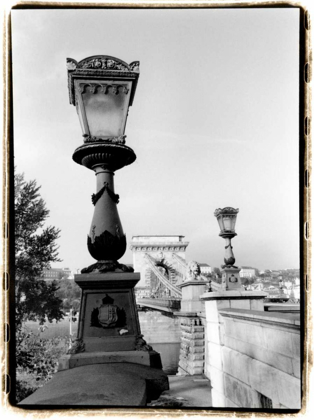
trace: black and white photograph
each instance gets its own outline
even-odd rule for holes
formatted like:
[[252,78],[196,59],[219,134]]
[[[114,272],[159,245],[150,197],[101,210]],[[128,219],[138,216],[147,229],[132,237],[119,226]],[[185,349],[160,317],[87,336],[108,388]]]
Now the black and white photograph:
[[183,415],[214,412],[297,413],[304,407],[304,309],[305,247],[303,241],[306,179],[303,86],[305,15],[302,7],[219,7],[128,8],[97,7],[13,7],[10,14],[11,132],[9,144],[10,208],[10,367],[11,385],[8,399],[26,416],[35,410],[72,409],[136,409],[151,416],[179,411]]

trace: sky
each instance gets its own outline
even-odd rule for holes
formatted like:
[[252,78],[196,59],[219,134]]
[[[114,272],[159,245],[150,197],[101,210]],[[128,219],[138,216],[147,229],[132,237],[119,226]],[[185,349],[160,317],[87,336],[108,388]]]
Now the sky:
[[69,104],[66,62],[67,57],[77,60],[100,54],[117,57],[128,63],[140,60],[140,76],[133,104],[130,108],[125,132],[127,145],[135,151],[138,160],[115,173],[115,192],[120,195],[118,210],[129,247],[120,262],[132,264],[131,238],[137,235],[183,235],[189,243],[185,258],[218,267],[223,264],[224,245],[214,213],[215,209],[230,206],[239,209],[233,248],[237,265],[267,269],[299,268],[299,256],[299,10],[292,8],[247,9],[112,9],[12,10],[12,49],[14,136],[14,154],[17,171],[24,173],[26,180],[36,179],[50,213],[47,223],[61,229],[59,244],[60,267],[83,268],[95,262],[89,254],[86,243],[94,208],[90,199],[96,188],[95,174],[72,160],[73,151],[84,142],[75,107]]

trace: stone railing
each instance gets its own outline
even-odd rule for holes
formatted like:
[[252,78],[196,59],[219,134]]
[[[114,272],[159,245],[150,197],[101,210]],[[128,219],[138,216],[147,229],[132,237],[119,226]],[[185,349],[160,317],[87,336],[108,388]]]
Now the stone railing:
[[300,319],[298,314],[286,314],[264,312],[259,310],[244,309],[228,307],[219,309],[217,320],[206,318],[206,334],[205,375],[211,379],[213,406],[224,407],[297,409],[301,408],[301,382],[300,378],[301,370],[300,358],[301,354],[300,345]]
[[211,382],[211,394],[212,406],[218,408],[297,409],[301,408],[300,319],[299,313],[264,312],[264,300],[266,293],[255,291],[246,291],[241,288],[222,290],[220,283],[212,282],[212,292],[206,292],[206,282],[189,281],[180,285],[182,292],[181,311],[174,314],[180,317],[181,331],[181,346],[178,375],[205,375]]
[[212,279],[211,282],[211,288],[213,292],[217,291],[221,291],[222,289],[221,282],[218,282]]

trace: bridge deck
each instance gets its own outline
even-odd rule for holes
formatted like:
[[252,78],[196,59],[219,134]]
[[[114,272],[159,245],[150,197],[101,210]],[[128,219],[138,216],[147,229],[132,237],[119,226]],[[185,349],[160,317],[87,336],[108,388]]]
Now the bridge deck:
[[150,308],[169,313],[178,312],[176,311],[180,310],[181,303],[179,299],[164,299],[154,298],[156,299],[150,298],[142,298],[136,300],[137,305],[141,307],[145,307]]

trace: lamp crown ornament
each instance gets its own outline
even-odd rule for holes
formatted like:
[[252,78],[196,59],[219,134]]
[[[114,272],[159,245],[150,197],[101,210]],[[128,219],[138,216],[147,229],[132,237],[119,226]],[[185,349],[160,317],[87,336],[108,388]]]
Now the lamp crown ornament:
[[68,86],[70,103],[76,107],[82,131],[83,143],[74,151],[73,160],[77,163],[95,172],[97,185],[96,193],[92,195],[92,202],[95,207],[90,230],[87,240],[88,249],[91,255],[98,262],[82,270],[82,273],[114,271],[134,271],[129,267],[119,264],[117,260],[124,255],[126,248],[126,237],[117,210],[119,195],[115,193],[113,180],[114,172],[132,163],[137,159],[133,150],[125,144],[125,130],[129,107],[132,105],[139,77],[139,62],[135,61],[129,64],[115,57],[104,55],[94,55],[79,61],[67,57]]

